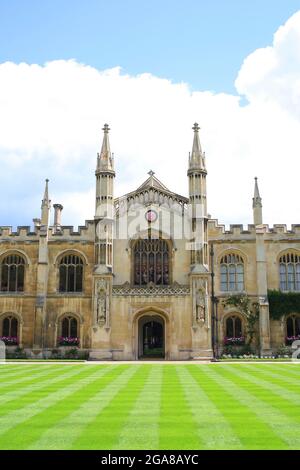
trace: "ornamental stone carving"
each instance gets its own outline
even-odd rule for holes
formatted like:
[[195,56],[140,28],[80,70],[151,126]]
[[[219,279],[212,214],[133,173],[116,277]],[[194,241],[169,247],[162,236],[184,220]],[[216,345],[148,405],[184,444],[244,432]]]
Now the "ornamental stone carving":
[[204,324],[207,319],[207,312],[208,308],[207,301],[208,303],[207,288],[207,280],[203,278],[194,278],[192,282],[192,287],[193,309],[193,325],[196,326],[200,324]]
[[110,306],[109,297],[109,282],[105,279],[98,279],[95,284],[95,321],[96,325],[101,326],[109,326],[109,310]]
[[190,286],[182,285],[175,283],[173,285],[165,286],[157,286],[153,283],[149,283],[146,287],[132,287],[128,282],[120,286],[113,286],[112,292],[113,296],[159,296],[182,296],[189,295],[190,291]]

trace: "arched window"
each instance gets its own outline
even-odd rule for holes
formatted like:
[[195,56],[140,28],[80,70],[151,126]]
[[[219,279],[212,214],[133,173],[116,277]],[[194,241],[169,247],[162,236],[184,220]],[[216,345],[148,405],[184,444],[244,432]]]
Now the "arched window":
[[239,316],[234,315],[229,317],[226,320],[226,337],[229,338],[238,338],[242,337],[242,322]]
[[78,336],[78,323],[76,318],[72,316],[67,316],[63,318],[61,325],[61,336],[64,337],[73,338],[77,338]]
[[244,290],[244,264],[243,260],[241,256],[236,254],[225,254],[221,259],[220,265],[221,283],[221,291],[228,292],[239,292]]
[[18,320],[13,316],[10,315],[5,317],[2,321],[2,337],[10,337],[17,338],[18,336]]
[[300,291],[300,257],[298,254],[290,253],[286,253],[280,257],[279,261],[280,281],[280,289],[283,291]]
[[5,257],[1,262],[0,289],[3,292],[23,292],[24,290],[25,261],[20,255],[12,254]]
[[159,239],[143,239],[136,242],[134,246],[134,284],[139,286],[146,285],[150,282],[152,282],[157,285],[168,285],[170,281],[169,250],[168,244],[165,240]]
[[288,317],[286,321],[286,327],[287,339],[290,338],[300,337],[300,316],[298,315],[292,315]]
[[78,255],[70,254],[65,256],[64,256],[60,262],[59,269],[59,292],[82,292],[83,288],[83,261]]

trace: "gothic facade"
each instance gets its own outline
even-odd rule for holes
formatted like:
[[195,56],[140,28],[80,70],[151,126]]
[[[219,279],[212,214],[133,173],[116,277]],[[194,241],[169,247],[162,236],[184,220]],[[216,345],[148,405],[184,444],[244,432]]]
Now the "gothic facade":
[[91,359],[134,360],[141,358],[159,357],[171,360],[183,360],[212,357],[214,353],[221,351],[225,342],[236,344],[244,342],[247,331],[247,320],[239,307],[225,306],[224,301],[231,294],[246,293],[252,301],[258,303],[259,319],[256,326],[255,345],[265,355],[285,343],[287,337],[300,335],[300,318],[296,313],[276,321],[269,318],[268,289],[279,289],[283,291],[300,291],[300,225],[293,225],[290,231],[284,225],[263,225],[261,196],[255,179],[253,203],[253,222],[246,230],[240,225],[232,225],[228,231],[207,213],[206,182],[207,175],[205,154],[202,150],[199,137],[199,126],[195,123],[192,149],[188,161],[187,175],[189,184],[189,195],[183,196],[172,192],[150,171],[147,179],[139,188],[119,198],[114,198],[115,170],[109,140],[109,127],[105,124],[102,148],[97,157],[95,217],[75,232],[72,227],[62,225],[62,204],[54,204],[54,223],[50,224],[50,202],[47,179],[41,210],[41,219],[34,219],[34,229],[19,226],[15,233],[10,227],[0,227],[0,336],[9,344],[22,346],[30,356],[60,348],[75,347],[87,351]]

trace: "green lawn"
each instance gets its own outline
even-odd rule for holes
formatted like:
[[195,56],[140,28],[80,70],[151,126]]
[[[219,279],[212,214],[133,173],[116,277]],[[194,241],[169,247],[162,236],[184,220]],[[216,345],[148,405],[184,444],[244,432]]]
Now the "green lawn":
[[300,364],[209,364],[205,365],[165,364],[97,365],[84,364],[66,365],[48,364],[38,365],[6,364],[0,366],[1,379],[0,388],[0,449],[300,449]]

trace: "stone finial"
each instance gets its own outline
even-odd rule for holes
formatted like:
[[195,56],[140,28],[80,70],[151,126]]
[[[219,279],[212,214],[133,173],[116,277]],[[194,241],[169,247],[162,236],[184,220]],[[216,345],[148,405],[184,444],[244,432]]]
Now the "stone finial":
[[114,163],[112,154],[110,148],[109,137],[109,133],[110,129],[108,124],[104,124],[104,126],[102,129],[104,133],[101,150],[101,152],[97,154],[97,170],[95,171],[114,171]]
[[198,123],[194,123],[193,127],[192,128],[194,132],[194,135],[192,151],[189,155],[189,169],[201,170],[206,171],[205,160],[205,156],[204,152],[202,152],[199,135],[200,125],[199,127]]
[[108,134],[110,130],[109,125],[106,123],[105,123],[103,128],[101,129],[105,132],[104,133]]
[[262,214],[262,199],[259,192],[258,184],[257,180],[259,179],[255,176],[254,194],[252,207],[253,209],[253,219],[254,225],[260,225],[263,223]]
[[46,179],[45,182],[45,186],[44,195],[41,206],[41,225],[48,226],[49,220],[49,213],[51,206],[51,201],[49,198],[49,194],[48,185],[49,179]]

